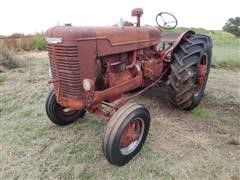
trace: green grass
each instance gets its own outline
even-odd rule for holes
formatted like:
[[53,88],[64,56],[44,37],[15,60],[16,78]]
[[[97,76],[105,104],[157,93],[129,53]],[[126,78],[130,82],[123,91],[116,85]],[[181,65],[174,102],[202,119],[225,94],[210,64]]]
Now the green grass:
[[[187,179],[191,177],[191,179],[231,179],[231,177],[239,177],[239,167],[238,148],[224,144],[229,137],[237,139],[239,134],[239,129],[237,125],[239,117],[239,113],[233,114],[231,110],[226,114],[222,113],[222,103],[213,97],[207,103],[203,103],[197,108],[189,113],[183,113],[171,106],[170,107],[160,98],[152,98],[142,97],[135,100],[140,104],[145,105],[150,111],[152,120],[149,134],[145,144],[139,154],[131,161],[123,167],[118,167],[111,165],[105,158],[101,146],[104,130],[107,123],[87,113],[85,118],[79,120],[68,126],[60,127],[53,124],[48,118],[45,112],[44,107],[46,97],[51,88],[47,83],[48,79],[47,68],[48,70],[48,58],[42,59],[33,58],[28,60],[32,65],[28,67],[23,67],[24,73],[13,71],[7,72],[13,77],[6,79],[11,83],[3,83],[4,91],[1,92],[0,100],[3,104],[1,111],[0,132],[0,143],[2,143],[2,157],[0,161],[2,179]],[[228,135],[218,134],[218,128],[224,129]],[[193,121],[198,118],[204,120]],[[29,72],[30,67],[34,73]],[[210,124],[207,120],[210,116]],[[227,116],[226,123],[223,121]],[[8,74],[4,75],[8,78]],[[13,83],[19,81],[21,83]],[[218,111],[221,111],[219,116]],[[30,77],[32,80],[28,81]]]
[[0,75],[0,85],[3,85],[6,81],[6,77],[2,75]]
[[[214,46],[223,46],[238,47],[240,46],[240,42],[238,38],[236,38],[233,34],[219,30],[208,30],[201,28],[192,28],[180,27],[172,30],[169,32],[183,32],[188,30],[192,30],[198,34],[202,34],[206,35],[211,36],[211,37],[213,41]],[[163,33],[166,33],[170,31],[168,31],[163,31]]]
[[6,106],[7,105],[13,101],[13,100],[17,97],[11,94],[10,95],[8,94],[3,97],[3,102]]
[[19,121],[15,124],[17,125],[14,127],[14,131],[15,129],[17,134],[18,133],[22,131],[26,131],[24,132],[29,131],[31,130],[31,124],[27,123],[29,122],[23,121]]
[[24,118],[25,117],[26,118],[31,116],[33,112],[33,110],[25,110],[20,112],[20,116]]
[[213,49],[213,55],[212,64],[217,68],[237,69],[240,69],[240,47],[234,47],[236,48],[229,46],[222,47],[218,46],[214,46]]
[[[192,30],[198,34],[202,34],[210,36],[212,38],[213,48],[213,54],[212,63],[216,68],[235,69],[240,69],[240,39],[239,39],[232,34],[230,33],[219,30],[215,31],[211,30],[207,30],[202,28],[190,28],[180,27],[172,30],[169,32],[183,32],[188,30]],[[170,31],[163,31],[163,33],[167,33]]]
[[206,119],[213,119],[215,115],[206,109],[207,108],[201,107],[197,107],[190,112],[192,116],[197,117],[195,118]]

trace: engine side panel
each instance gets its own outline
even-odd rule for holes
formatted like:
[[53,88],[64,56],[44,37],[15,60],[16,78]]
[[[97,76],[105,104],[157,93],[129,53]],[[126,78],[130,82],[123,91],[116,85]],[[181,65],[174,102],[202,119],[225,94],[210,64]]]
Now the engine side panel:
[[118,53],[127,52],[139,49],[144,49],[144,48],[156,45],[160,42],[160,30],[156,28],[140,27],[125,27],[123,28],[113,28],[109,29],[105,28],[100,29],[102,28],[96,30],[97,42],[97,48],[98,56],[104,56]]

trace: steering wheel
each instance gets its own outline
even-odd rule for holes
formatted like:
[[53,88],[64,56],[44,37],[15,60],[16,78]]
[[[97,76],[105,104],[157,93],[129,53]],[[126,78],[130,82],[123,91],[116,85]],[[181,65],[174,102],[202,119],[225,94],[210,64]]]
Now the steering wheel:
[[170,13],[166,12],[159,12],[161,13],[157,14],[156,19],[155,19],[158,26],[161,28],[168,30],[174,29],[177,25],[178,23],[176,17]]

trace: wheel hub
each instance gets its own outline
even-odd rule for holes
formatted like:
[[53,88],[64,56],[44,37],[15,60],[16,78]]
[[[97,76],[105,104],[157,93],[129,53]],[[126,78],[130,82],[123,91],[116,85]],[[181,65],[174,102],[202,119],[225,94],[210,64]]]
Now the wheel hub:
[[200,91],[202,86],[203,86],[206,81],[207,74],[208,68],[207,56],[205,55],[204,54],[201,60],[199,66],[198,64],[197,75],[197,80],[196,78],[194,93],[195,91],[194,95],[196,96],[198,95]]
[[121,143],[121,147],[126,147],[132,143],[130,142],[132,142],[138,139],[139,137],[139,123],[135,122],[134,122],[130,124],[129,124],[123,134],[121,140],[120,145]]
[[70,108],[64,107],[58,104],[57,105],[58,110],[59,108],[59,113],[62,115],[66,116],[70,116],[77,112],[77,111]]
[[120,150],[122,154],[127,155],[125,154],[130,154],[138,145],[142,138],[144,129],[144,124],[142,119],[138,119],[128,124],[123,133],[120,140]]

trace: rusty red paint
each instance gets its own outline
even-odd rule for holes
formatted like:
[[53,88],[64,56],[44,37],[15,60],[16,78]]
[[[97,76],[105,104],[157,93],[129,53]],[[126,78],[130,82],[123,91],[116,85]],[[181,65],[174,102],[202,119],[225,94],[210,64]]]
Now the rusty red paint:
[[163,61],[160,61],[159,57],[158,59],[151,58],[153,59],[148,60],[143,63],[144,76],[150,78],[150,79],[154,79],[160,76],[162,72],[163,66]]
[[198,94],[203,84],[205,83],[207,74],[207,64],[201,64],[201,62],[198,66],[198,70],[197,77],[195,85],[195,94]]
[[103,119],[104,120],[109,121],[111,117],[110,115],[109,115],[105,112],[100,109],[102,108],[97,108],[93,110],[92,113],[93,113],[97,116]]
[[[180,40],[186,36],[194,33],[190,31],[180,34],[170,36],[164,40],[174,38],[177,42],[164,51],[157,51],[157,46],[160,41],[160,29],[155,27],[140,27],[140,18],[143,13],[142,8],[137,8],[132,11],[132,15],[137,17],[137,26],[128,25],[122,28],[118,27],[85,27],[63,26],[57,26],[50,29],[46,32],[46,38],[60,38],[59,42],[55,43],[48,43],[48,52],[50,61],[50,65],[53,78],[52,82],[56,93],[56,98],[58,103],[65,107],[69,107],[76,110],[86,109],[86,108],[99,115],[102,115],[102,112],[98,105],[104,101],[108,102],[112,102],[118,99],[125,93],[141,86],[148,86],[150,87],[162,79],[164,74],[163,69],[169,66],[164,62],[169,62],[170,54]],[[86,92],[83,88],[83,79],[91,79],[91,92]],[[112,109],[119,107],[134,96],[130,96]],[[146,89],[136,94],[137,95],[143,93]]]
[[191,31],[187,31],[182,33],[169,33],[162,36],[161,37],[161,42],[168,43],[172,43],[172,45],[170,46],[161,53],[161,60],[166,61],[164,60],[169,60],[170,56],[172,52],[177,46],[183,38],[186,38],[190,36],[195,34],[195,32],[194,32],[190,30]]
[[140,24],[140,18],[143,14],[143,9],[141,8],[136,8],[134,9],[133,9],[131,14],[133,15],[131,16],[136,16],[137,18],[136,26],[139,27],[140,27],[141,22]]
[[111,72],[107,74],[107,82],[110,87],[112,87],[127,81],[133,78],[133,75],[130,70],[127,70],[122,72],[116,73],[118,72],[114,73],[111,73]]
[[142,85],[143,81],[143,77],[140,75],[133,78],[131,79],[113,87],[107,89],[103,91],[96,91],[93,100],[94,104],[97,103],[101,103],[99,102],[104,101],[108,99],[108,98],[112,98],[118,96],[120,94],[124,94],[122,93],[127,92],[138,87]]
[[135,97],[139,96],[139,95],[144,93],[146,91],[151,88],[159,82],[164,76],[168,71],[168,69],[166,69],[158,78],[143,89],[140,91],[134,94],[123,99],[119,102],[112,108],[112,112],[115,112],[113,111],[117,110],[125,104],[130,100],[134,98]]
[[[161,32],[159,28],[146,26],[141,28],[141,17],[144,11],[140,8],[137,8],[132,11],[132,16],[136,16],[136,23],[126,22],[121,22],[120,26],[115,25],[111,27],[75,27],[70,24],[63,26],[57,26],[50,29],[46,32],[51,71],[53,79],[48,82],[53,83],[54,88],[47,100],[46,107],[47,114],[51,121],[60,125],[65,125],[74,122],[78,117],[82,117],[86,111],[95,115],[109,122],[107,126],[103,141],[103,151],[107,159],[112,163],[118,165],[122,165],[128,162],[141,148],[147,136],[150,124],[150,115],[147,109],[140,105],[134,103],[123,106],[128,102],[151,88],[164,82],[169,85],[169,89],[174,96],[172,100],[180,107],[184,109],[193,108],[198,105],[198,101],[194,104],[194,98],[203,92],[206,82],[209,69],[208,56],[211,55],[211,41],[208,42],[208,37],[200,36],[194,37],[195,32],[189,31],[182,33],[170,33],[159,38]],[[205,39],[207,43],[203,52],[197,54],[202,57],[197,64],[194,59],[199,50],[195,51]],[[186,84],[185,80],[196,80],[194,84]],[[194,56],[193,61],[189,61],[186,65],[187,58]],[[165,25],[160,28],[167,28],[168,23],[163,20]],[[159,13],[156,18],[161,15],[163,13]],[[189,92],[189,88],[195,92]],[[175,18],[172,14],[166,13],[170,15]],[[187,95],[185,92],[192,93]]]
[[130,69],[134,67],[136,65],[137,59],[137,53],[135,50],[133,53],[132,63],[126,67],[126,69]]
[[[45,32],[47,37],[62,38],[62,43],[58,44],[48,44],[48,49],[53,78],[54,80],[59,79],[59,83],[54,83],[55,90],[62,93],[56,93],[58,102],[63,105],[76,108],[78,103],[82,105],[78,107],[84,108],[83,103],[84,105],[83,98],[84,91],[82,87],[82,83],[83,79],[88,78],[96,81],[96,71],[94,67],[96,67],[96,63],[95,59],[105,56],[118,53],[135,50],[141,48],[145,48],[158,43],[160,39],[160,34],[158,28],[147,28],[143,27],[136,31],[134,27],[126,27],[123,29],[111,27],[103,28],[105,27],[87,27],[57,26]],[[71,99],[71,101],[66,101],[66,99]],[[117,36],[114,34],[120,34]]]
[[141,128],[142,128],[140,122],[137,120],[136,120],[133,122],[128,124],[123,133],[120,140],[120,148],[123,148],[128,146],[133,142],[139,139],[140,138]]

